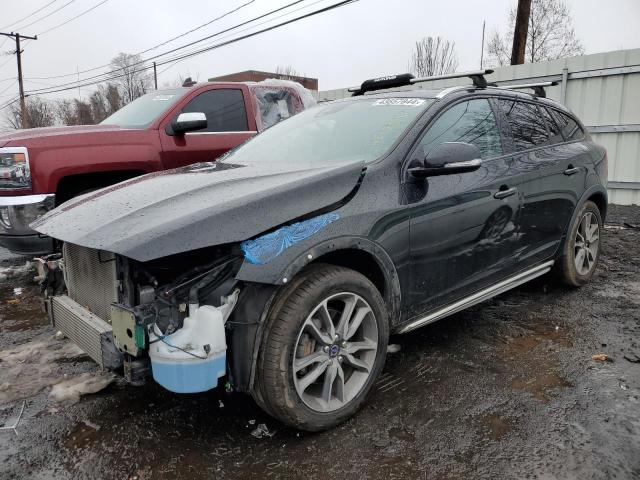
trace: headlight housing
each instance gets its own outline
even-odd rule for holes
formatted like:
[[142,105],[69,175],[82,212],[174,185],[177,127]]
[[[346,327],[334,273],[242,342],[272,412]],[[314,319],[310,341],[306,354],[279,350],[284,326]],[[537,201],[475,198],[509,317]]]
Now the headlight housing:
[[0,149],[0,190],[27,189],[31,188],[31,179],[28,152],[26,147],[5,147]]

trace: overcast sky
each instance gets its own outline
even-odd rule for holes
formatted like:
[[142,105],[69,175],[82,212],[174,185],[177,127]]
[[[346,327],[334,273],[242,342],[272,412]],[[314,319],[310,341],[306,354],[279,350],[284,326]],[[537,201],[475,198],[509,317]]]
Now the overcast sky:
[[[168,65],[160,67],[159,84],[171,81],[179,74],[205,80],[210,77],[250,69],[273,71],[277,65],[289,65],[308,76],[318,77],[321,90],[357,85],[366,78],[404,72],[414,42],[425,35],[442,36],[455,42],[461,70],[479,68],[482,21],[487,20],[487,36],[493,31],[506,29],[508,10],[517,0],[452,0],[438,1],[416,0],[361,0],[355,3],[195,57],[178,63],[165,71]],[[189,1],[149,0],[109,0],[84,16],[48,33],[43,32],[98,4],[104,0],[56,0],[49,7],[8,29],[27,35],[40,34],[38,40],[26,44],[23,57],[24,78],[56,76],[107,64],[117,52],[138,53],[237,7],[250,0]],[[640,47],[640,0],[565,0],[571,9],[577,35],[589,53]],[[247,6],[221,20],[144,55],[148,57],[232,26],[289,3],[294,0],[256,0]],[[17,95],[15,58],[7,55],[13,46],[0,38],[0,105]],[[45,5],[52,0],[0,0],[0,27],[4,27]],[[334,3],[339,0],[307,0],[291,8],[301,10],[264,25],[264,27]],[[25,89],[30,90],[77,80],[73,77],[26,80]],[[76,89],[46,97],[53,98],[78,96]],[[67,4],[69,5],[30,26],[24,26]],[[231,38],[230,33],[202,44]],[[80,74],[80,78],[104,72],[98,71]],[[86,96],[91,90],[83,90],[81,95]]]

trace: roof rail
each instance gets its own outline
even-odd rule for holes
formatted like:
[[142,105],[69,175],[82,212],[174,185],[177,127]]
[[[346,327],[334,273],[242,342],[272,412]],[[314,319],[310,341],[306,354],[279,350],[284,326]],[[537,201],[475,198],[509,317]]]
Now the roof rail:
[[542,98],[546,98],[546,92],[543,87],[555,86],[559,84],[557,81],[549,81],[547,82],[543,82],[524,84],[511,85],[500,87],[498,88],[507,89],[523,89],[530,88],[534,90],[535,95]]
[[422,82],[467,77],[471,79],[474,86],[481,88],[487,88],[487,82],[484,76],[493,73],[493,69],[482,69],[482,70],[454,73],[427,77],[415,78],[412,74],[408,73],[388,76],[366,80],[362,83],[360,87],[354,87],[347,89],[354,96],[362,95],[367,92],[384,89],[406,86]]

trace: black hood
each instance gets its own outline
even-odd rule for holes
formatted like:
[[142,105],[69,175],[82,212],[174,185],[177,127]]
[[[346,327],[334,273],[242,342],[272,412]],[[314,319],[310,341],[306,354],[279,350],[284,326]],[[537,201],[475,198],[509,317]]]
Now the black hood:
[[116,253],[142,262],[200,248],[245,240],[279,225],[341,201],[355,188],[363,171],[363,161],[348,164],[293,167],[289,165],[271,164],[234,165],[225,163],[198,164],[183,168],[146,175],[70,200],[37,220],[30,226],[38,232],[66,242]]

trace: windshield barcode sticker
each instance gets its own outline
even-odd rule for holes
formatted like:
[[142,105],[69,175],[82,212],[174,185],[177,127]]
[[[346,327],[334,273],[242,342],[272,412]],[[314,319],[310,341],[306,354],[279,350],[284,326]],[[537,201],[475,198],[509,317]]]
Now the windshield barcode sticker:
[[167,101],[173,98],[176,95],[166,94],[158,94],[152,98],[152,101]]
[[376,106],[381,105],[408,106],[419,106],[425,103],[425,99],[411,98],[386,98],[384,99],[380,99],[375,101],[372,105]]

